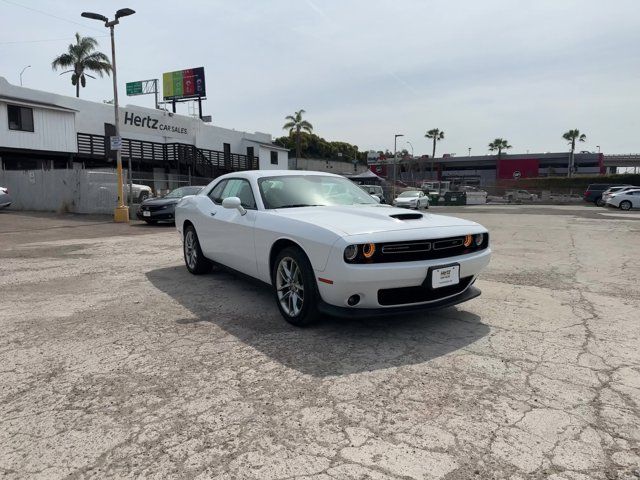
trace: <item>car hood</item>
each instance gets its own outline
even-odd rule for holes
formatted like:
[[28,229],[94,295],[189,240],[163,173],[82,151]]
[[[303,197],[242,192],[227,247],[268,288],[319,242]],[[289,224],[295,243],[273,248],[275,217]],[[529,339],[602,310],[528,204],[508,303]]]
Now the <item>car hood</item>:
[[376,205],[374,206],[341,206],[307,207],[274,210],[278,215],[324,227],[343,235],[355,235],[367,233],[397,231],[441,227],[477,226],[477,223],[460,218],[417,212],[409,212],[405,209],[397,208],[384,205]]
[[144,201],[143,201],[141,205],[146,206],[156,206],[173,205],[177,204],[180,200],[179,198],[154,198],[152,199],[148,199]]
[[398,197],[395,199],[396,203],[409,203],[412,201],[416,201],[420,198],[418,197]]

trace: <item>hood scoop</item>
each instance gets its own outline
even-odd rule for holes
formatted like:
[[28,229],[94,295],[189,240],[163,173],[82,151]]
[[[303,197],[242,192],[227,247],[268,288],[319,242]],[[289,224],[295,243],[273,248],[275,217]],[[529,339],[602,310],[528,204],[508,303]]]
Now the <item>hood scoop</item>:
[[423,215],[420,213],[400,213],[402,214],[398,214],[390,215],[391,218],[394,218],[400,220],[418,220],[423,218]]

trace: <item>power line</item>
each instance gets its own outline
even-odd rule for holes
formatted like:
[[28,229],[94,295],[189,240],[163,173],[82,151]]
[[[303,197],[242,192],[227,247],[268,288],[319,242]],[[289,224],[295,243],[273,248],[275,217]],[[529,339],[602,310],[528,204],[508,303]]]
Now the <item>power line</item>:
[[[32,40],[26,40],[14,41],[0,42],[0,45],[23,44],[34,43],[52,42],[63,41],[71,41],[74,39],[71,37],[67,37],[63,38],[54,39]],[[110,35],[101,35],[100,36],[96,36],[93,38],[106,38]]]
[[97,28],[88,26],[85,24],[75,21],[54,15],[44,11],[23,5],[19,3],[15,2],[11,0],[0,0],[8,4],[16,6],[48,16],[59,20],[81,26],[84,28],[89,29],[96,31],[103,32],[103,30],[98,30]]

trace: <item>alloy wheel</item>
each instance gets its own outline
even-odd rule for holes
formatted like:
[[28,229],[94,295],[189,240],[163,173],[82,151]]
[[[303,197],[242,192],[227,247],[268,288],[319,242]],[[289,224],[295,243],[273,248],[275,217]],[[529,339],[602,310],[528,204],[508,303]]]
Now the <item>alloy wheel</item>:
[[289,316],[294,317],[300,314],[304,303],[304,288],[301,269],[294,259],[290,257],[283,257],[280,262],[277,269],[276,280],[276,286],[278,299],[282,308]]
[[185,257],[188,267],[192,270],[196,268],[197,258],[196,238],[193,230],[188,230],[185,236],[184,250],[185,248]]

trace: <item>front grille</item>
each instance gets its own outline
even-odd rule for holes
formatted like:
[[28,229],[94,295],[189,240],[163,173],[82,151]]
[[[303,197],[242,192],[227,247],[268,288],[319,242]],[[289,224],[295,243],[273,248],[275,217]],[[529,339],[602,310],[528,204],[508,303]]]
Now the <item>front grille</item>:
[[144,205],[140,207],[142,211],[157,211],[164,210],[169,207],[165,205],[158,206],[156,206],[150,205],[152,206],[146,205]]
[[436,289],[431,289],[425,286],[407,287],[387,289],[382,289],[378,291],[378,302],[380,305],[387,306],[427,302],[434,301],[461,293],[470,285],[473,277],[460,278],[460,284],[448,286]]
[[451,237],[436,239],[397,242],[377,243],[374,255],[367,259],[358,257],[353,263],[385,263],[415,261],[438,259],[458,256],[468,254],[488,248],[489,238],[488,233],[484,233],[483,241],[479,247],[474,244],[470,247],[464,247],[464,236]]

